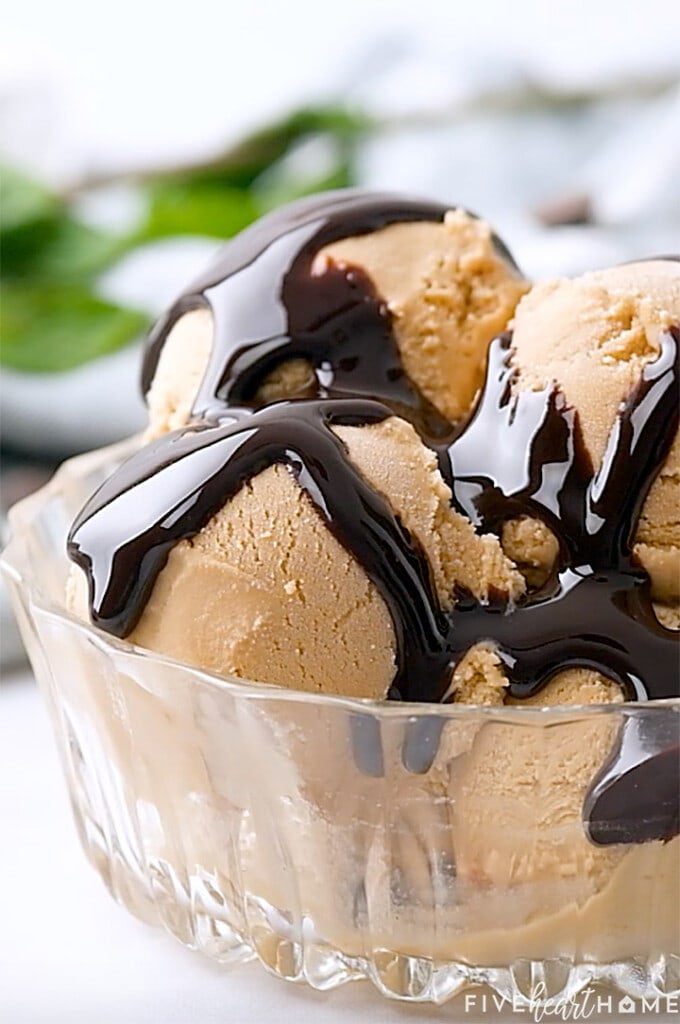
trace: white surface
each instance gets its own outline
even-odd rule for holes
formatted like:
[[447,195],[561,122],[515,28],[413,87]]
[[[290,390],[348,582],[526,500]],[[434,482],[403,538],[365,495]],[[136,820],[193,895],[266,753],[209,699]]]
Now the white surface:
[[[385,1001],[366,983],[355,983],[325,994],[274,979],[254,962],[221,969],[184,949],[168,936],[137,921],[113,902],[79,850],[44,706],[28,674],[7,679],[0,687],[0,1016],[2,1024],[227,1024],[406,1024],[426,1021],[532,1020],[527,1014],[482,1016],[472,1009],[466,1014],[461,998],[442,1007],[404,1005]],[[639,1016],[593,1013],[587,1020],[611,1022],[641,1020]],[[660,1024],[678,1019],[661,1013],[645,1018]]]

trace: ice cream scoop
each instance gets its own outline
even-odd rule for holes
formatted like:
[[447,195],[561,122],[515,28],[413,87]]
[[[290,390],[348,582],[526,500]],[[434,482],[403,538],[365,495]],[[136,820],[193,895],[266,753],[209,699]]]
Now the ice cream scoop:
[[[577,409],[583,441],[596,471],[602,463],[608,439],[621,407],[638,384],[644,368],[660,356],[662,334],[680,321],[680,261],[669,259],[653,259],[590,273],[574,280],[560,279],[536,285],[521,303],[517,311],[513,336],[514,360],[519,372],[516,388],[540,390],[550,381],[557,381],[567,403]],[[680,439],[676,431],[666,457],[648,491],[637,522],[632,552],[651,577],[653,597],[670,606],[680,600]],[[555,550],[546,550],[539,559],[544,565]],[[513,555],[520,554],[521,545],[511,543],[509,550]]]
[[[371,292],[384,305],[383,332],[394,336],[393,372],[404,372],[423,397],[448,420],[458,420],[467,412],[482,382],[489,341],[507,325],[519,300],[529,287],[504,244],[484,221],[464,211],[402,197],[346,192],[308,199],[269,216],[230,243],[211,269],[176,302],[154,329],[144,364],[143,384],[149,406],[151,437],[184,425],[192,414],[201,415],[216,402],[261,404],[278,399],[308,397],[334,392],[375,394],[381,387],[368,366],[372,350],[381,343],[365,317],[357,316],[356,297],[363,289],[366,303]],[[335,330],[348,334],[340,352],[336,333],[332,360],[320,337],[331,318]],[[239,377],[236,391],[230,378]]]
[[[369,531],[369,515],[381,516],[377,546],[399,545],[402,533],[414,539],[414,564],[423,552],[439,602],[446,607],[458,585],[486,600],[490,589],[518,597],[525,585],[493,535],[478,536],[467,519],[451,506],[449,489],[442,480],[433,454],[421,441],[411,425],[395,416],[368,426],[336,425],[319,435],[324,472],[343,477],[334,493],[326,487],[326,522],[294,475],[281,462],[265,467],[241,486],[224,476],[217,490],[214,513],[200,530],[171,546],[140,619],[126,636],[132,642],[203,668],[304,690],[377,698],[385,697],[397,672],[397,643],[403,651],[408,641],[394,630],[402,612],[386,597],[352,554],[362,542],[356,531]],[[206,433],[215,446],[233,443],[232,468],[237,456],[235,445],[259,429],[262,437],[272,431],[294,443],[280,410],[273,415],[250,418],[237,430],[216,428]],[[120,501],[109,506],[105,491],[101,513],[79,530],[80,543],[90,549],[101,546],[90,531],[104,531],[111,545],[117,533],[123,547],[129,534],[128,520],[120,517]],[[145,479],[142,471],[136,483],[136,500],[150,514],[176,472],[185,472],[181,460]],[[71,604],[87,615],[84,575],[73,577]],[[190,440],[204,440],[201,431],[184,437],[186,463],[197,457]],[[308,403],[289,410],[295,424],[311,411]],[[126,467],[130,474],[147,462],[147,448]],[[412,582],[427,592],[431,583],[426,572]],[[388,587],[387,566],[374,565],[374,573],[383,574],[383,591]],[[363,509],[365,521],[354,526],[349,520]],[[423,631],[417,617],[407,624],[402,628]],[[163,529],[162,505],[158,514],[158,544]],[[131,548],[126,559],[135,562],[138,556]],[[400,567],[395,561],[393,575],[396,580]],[[219,472],[220,454],[213,462]]]

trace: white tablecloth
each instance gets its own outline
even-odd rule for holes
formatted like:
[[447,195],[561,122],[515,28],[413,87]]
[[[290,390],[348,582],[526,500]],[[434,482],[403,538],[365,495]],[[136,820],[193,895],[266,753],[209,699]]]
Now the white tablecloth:
[[[254,962],[221,969],[186,950],[167,935],[136,920],[113,902],[79,849],[47,717],[37,689],[27,674],[7,678],[0,688],[0,1023],[5,1024],[260,1024],[384,1024],[431,1021],[532,1020],[531,1014],[481,1014],[479,1006],[467,1010],[462,997],[441,1007],[405,1005],[384,1000],[366,983],[355,983],[325,994],[273,978]],[[590,1015],[589,1021],[639,1021],[637,1014],[621,1016],[616,1012]],[[657,1024],[677,1018],[655,1013],[647,1018]]]

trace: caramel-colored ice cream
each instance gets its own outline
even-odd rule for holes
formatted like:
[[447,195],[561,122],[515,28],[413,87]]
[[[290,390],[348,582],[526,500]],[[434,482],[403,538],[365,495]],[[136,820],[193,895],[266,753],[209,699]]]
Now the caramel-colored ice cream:
[[[625,700],[672,696],[680,560],[680,448],[669,435],[680,317],[680,265],[663,259],[537,285],[531,291],[487,225],[462,211],[371,196],[336,194],[306,202],[244,234],[159,323],[146,359],[150,426],[143,446],[87,504],[71,532],[70,609],[143,648],[210,672],[315,694],[405,702],[376,723],[373,705],[296,699],[241,712],[238,727],[208,690],[190,707],[185,694],[162,686],[164,707],[125,678],[119,682],[130,725],[111,725],[113,758],[129,771],[128,733],[177,753],[167,777],[143,779],[147,803],[182,817],[176,829],[197,865],[209,863],[224,892],[232,885],[230,864],[220,848],[221,818],[239,817],[254,785],[290,810],[276,825],[267,800],[239,824],[238,883],[274,909],[295,905],[317,936],[351,956],[363,956],[366,938],[398,953],[506,964],[516,957],[636,957],[635,921],[621,910],[627,887],[646,930],[641,955],[652,956],[673,944],[669,907],[643,908],[677,873],[677,843],[669,827],[637,816],[636,763],[620,765],[628,723],[618,708]],[[595,781],[606,768],[605,781],[629,777],[628,804],[598,834],[583,811]],[[651,484],[641,512],[624,499],[628,467]],[[638,755],[643,767],[670,750],[665,737],[646,737]],[[597,513],[593,479],[602,464],[602,487],[609,486],[609,522]],[[471,705],[417,719],[420,702]],[[547,726],[541,709],[559,706],[566,717]],[[103,698],[92,698],[93,714],[111,718]],[[283,849],[293,866],[282,875],[276,863]],[[249,749],[257,752],[257,769],[245,771]]]
[[[385,603],[358,563],[333,536],[285,467],[274,465],[256,476],[194,537],[174,546],[139,623],[129,636],[130,642],[209,670],[303,690],[376,698],[385,697],[395,672],[394,629]],[[437,469],[435,458],[408,423],[394,417],[372,426],[335,428],[360,472],[385,496],[426,551],[441,601],[446,605],[458,584],[485,600],[491,587],[515,599],[523,592],[524,582],[492,535],[479,536],[466,519],[451,507],[450,492]],[[73,577],[71,601],[86,615],[84,578]]]
[[507,327],[519,299],[529,288],[528,282],[515,270],[499,249],[489,224],[458,209],[448,212],[441,223],[394,224],[370,234],[338,241],[319,251],[314,267],[320,274],[328,261],[362,267],[373,281],[393,317],[395,333],[406,373],[449,420],[457,421],[467,413],[482,383],[489,341]]
[[[583,438],[595,471],[601,465],[607,442],[622,405],[637,385],[644,366],[658,357],[661,333],[680,321],[680,263],[669,260],[652,260],[590,273],[579,278],[554,280],[537,284],[520,302],[513,322],[512,363],[519,371],[514,389],[540,389],[557,382],[568,404],[577,410]],[[678,434],[646,498],[635,537],[634,554],[651,578],[657,618],[669,629],[679,629],[680,616],[680,441]],[[539,587],[555,568],[559,554],[558,540],[543,521],[524,515],[504,522],[501,533],[503,550],[523,574],[529,586]],[[459,668],[456,699],[469,703],[495,704],[513,701],[506,693],[507,680],[492,649],[474,649]],[[574,669],[561,672],[549,687],[530,700],[548,704],[604,703],[622,700],[622,688],[593,670]]]
[[[661,332],[680,322],[680,261],[652,260],[589,273],[575,279],[559,279],[536,285],[520,304],[514,321],[513,344],[520,373],[517,388],[538,388],[557,380],[568,402],[577,408],[583,436],[595,469],[601,464],[607,441],[621,405],[638,382],[643,367],[658,356]],[[646,499],[635,536],[635,554],[652,579],[654,597],[665,604],[676,605],[680,597],[680,437],[676,434],[674,443]],[[529,563],[544,567],[556,556],[555,546],[547,540],[528,539]],[[516,562],[523,558],[523,541],[506,527],[503,545]]]
[[[502,601],[512,611],[559,573],[566,553],[554,522],[521,512],[522,500],[502,509],[489,529],[475,528],[454,501],[458,438],[453,423],[470,411],[480,391],[491,338],[513,323],[508,385],[520,405],[515,428],[532,413],[522,396],[552,388],[576,415],[592,473],[596,473],[622,408],[660,351],[662,333],[680,321],[680,265],[662,259],[602,271],[529,287],[488,224],[462,211],[338,194],[327,202],[307,201],[245,233],[212,272],[161,323],[146,360],[150,425],[146,438],[177,459],[176,449],[217,431],[251,407],[258,431],[257,408],[279,415],[267,449],[292,428],[277,404],[288,399],[308,417],[306,404],[362,396],[361,422],[324,424],[342,443],[345,460],[388,506],[397,528],[415,541],[432,589],[432,599],[443,612],[475,602],[478,613]],[[171,544],[142,607],[127,617],[126,636],[142,646],[213,671],[304,690],[382,699],[389,693],[403,654],[394,605],[355,552],[333,531],[324,486],[343,487],[336,480],[304,486],[284,441],[285,457],[272,456],[236,482],[227,499],[211,498],[211,509]],[[638,516],[633,554],[651,578],[657,617],[668,628],[678,624],[680,453],[677,435]],[[454,646],[460,627],[473,619],[456,618],[448,670],[443,659],[438,699],[493,706],[518,699],[507,670],[518,658],[499,644],[494,620],[485,614],[464,648]],[[619,701],[630,684],[619,672],[596,671],[592,655],[548,672],[531,701],[558,694],[560,703]],[[480,468],[498,456],[497,443],[475,433],[475,418],[487,407],[498,369],[490,369],[487,390],[470,422]],[[566,419],[533,439],[549,465],[551,438],[568,428]],[[292,256],[286,247],[308,222],[317,233]],[[370,399],[386,402],[393,415],[376,417]],[[507,456],[521,466],[524,454],[513,441]],[[275,301],[266,302],[274,281]]]
[[[285,468],[277,465],[258,474],[193,537],[174,546],[138,625],[128,636],[135,643],[211,670],[300,689],[378,698],[385,696],[395,671],[395,638],[389,612],[376,587],[332,534]],[[330,268],[360,267],[386,304],[405,373],[447,418],[458,419],[467,412],[481,383],[490,339],[505,327],[527,285],[486,222],[454,209],[440,220],[389,224],[378,230],[335,241],[316,252],[311,268],[312,277],[322,281]],[[382,494],[425,551],[441,605],[450,606],[457,588],[463,587],[484,602],[492,590],[514,601],[524,591],[524,581],[492,534],[479,535],[451,505],[451,492],[438,471],[435,458],[411,425],[394,416],[378,425],[334,427],[360,472]],[[181,315],[166,336],[147,396],[150,418],[146,441],[187,425],[214,346],[215,321],[210,309],[198,307]],[[307,396],[315,376],[310,361],[293,357],[266,373],[256,392],[257,404]]]
[[[441,223],[427,221],[392,224],[374,232],[342,239],[319,250],[311,271],[321,278],[329,264],[359,266],[369,275],[394,320],[394,331],[406,373],[445,416],[456,421],[466,414],[483,380],[488,345],[492,338],[506,327],[519,300],[529,286],[498,245],[488,224],[459,209],[448,212]],[[196,308],[179,318],[167,337],[147,398],[150,415],[150,438],[186,424],[211,352],[214,325],[209,310]],[[308,362],[296,358],[269,374],[259,387],[258,399],[263,402],[304,394],[314,374]]]

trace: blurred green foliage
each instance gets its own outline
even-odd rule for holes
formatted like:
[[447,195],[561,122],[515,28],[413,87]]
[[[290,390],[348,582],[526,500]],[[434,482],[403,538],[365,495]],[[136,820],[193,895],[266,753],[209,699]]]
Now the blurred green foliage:
[[[372,125],[365,116],[332,106],[301,110],[253,134],[211,161],[192,167],[144,173],[131,180],[143,200],[143,213],[138,223],[127,233],[100,230],[84,222],[75,211],[88,183],[69,196],[60,196],[10,167],[0,169],[0,245],[3,253],[0,280],[0,361],[6,366],[28,372],[53,372],[69,369],[137,339],[150,318],[147,313],[108,302],[97,290],[100,275],[137,247],[158,239],[184,235],[229,238],[263,213],[282,203],[316,191],[353,185],[357,143]],[[305,161],[301,146],[312,139],[322,144],[325,159]]]
[[145,314],[118,306],[99,297],[85,285],[65,282],[44,282],[38,285],[13,280],[2,284],[2,361],[6,366],[29,372],[49,372],[66,370],[123,346],[140,334],[149,319]]

